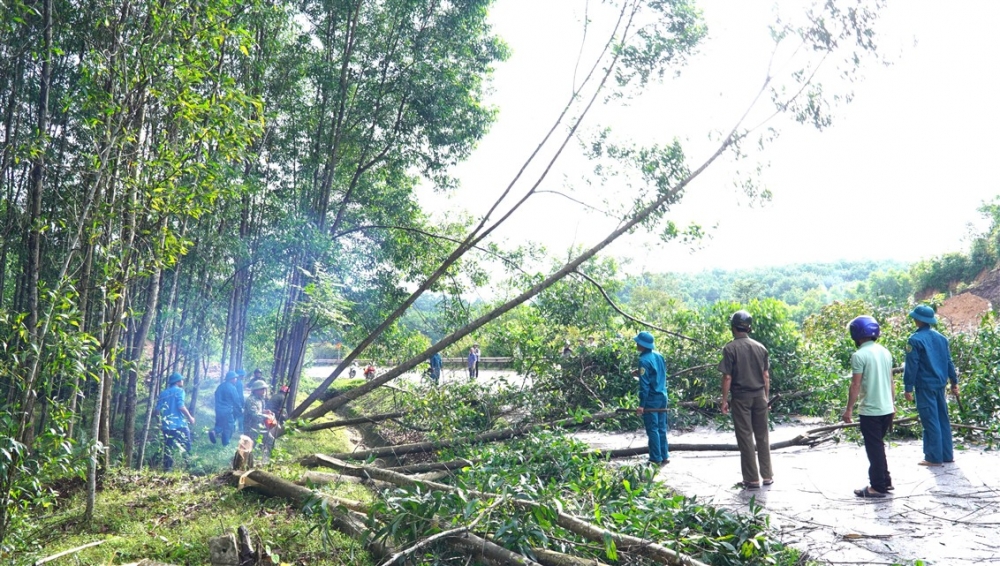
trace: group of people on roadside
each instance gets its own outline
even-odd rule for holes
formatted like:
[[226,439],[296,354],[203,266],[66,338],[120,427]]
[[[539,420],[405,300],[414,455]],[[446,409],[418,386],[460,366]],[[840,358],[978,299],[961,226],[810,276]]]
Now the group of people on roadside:
[[[260,369],[256,369],[248,387],[244,385],[245,369],[226,372],[214,393],[215,407],[215,425],[208,433],[210,443],[227,446],[234,435],[238,432],[247,437],[253,446],[263,443],[266,451],[273,445],[273,430],[284,421],[288,386],[282,386],[274,395],[268,396],[269,387]],[[157,404],[164,444],[164,469],[168,471],[173,468],[175,451],[190,453],[192,440],[190,425],[194,425],[195,419],[186,406],[183,384],[184,377],[175,371],[168,377],[168,386],[158,397]]]
[[[732,340],[723,347],[718,369],[722,375],[720,409],[722,414],[731,414],[740,455],[743,489],[753,490],[774,483],[768,431],[770,388],[770,366],[767,348],[750,337],[753,321],[748,311],[738,310],[729,319]],[[850,425],[857,404],[860,428],[869,462],[869,485],[853,492],[860,498],[883,498],[894,489],[885,454],[885,437],[891,428],[895,412],[891,353],[877,342],[881,334],[880,324],[872,316],[858,316],[848,324],[848,331],[857,348],[851,357],[851,384],[842,420]],[[923,432],[923,459],[917,465],[934,467],[955,461],[945,390],[947,382],[953,394],[958,397],[957,375],[946,338],[931,327],[938,323],[934,310],[926,305],[919,305],[908,314],[917,327],[907,341],[903,376],[905,400],[915,401]],[[666,366],[663,357],[654,350],[654,338],[649,332],[641,332],[633,339],[639,353],[638,368],[632,372],[639,380],[637,413],[643,420],[648,439],[650,464],[661,465],[668,463]]]

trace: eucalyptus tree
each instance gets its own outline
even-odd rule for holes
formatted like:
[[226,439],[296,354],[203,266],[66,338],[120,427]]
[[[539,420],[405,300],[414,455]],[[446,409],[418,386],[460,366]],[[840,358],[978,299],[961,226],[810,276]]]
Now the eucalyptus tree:
[[[185,220],[203,215],[221,195],[233,190],[225,170],[260,132],[260,120],[254,116],[255,100],[236,87],[219,61],[243,54],[249,41],[239,28],[230,25],[241,3],[223,0],[81,5],[53,0],[41,6],[18,4],[2,29],[5,50],[14,56],[10,66],[19,71],[2,83],[5,114],[3,173],[6,221],[24,232],[23,245],[4,240],[5,269],[16,268],[18,275],[4,310],[24,314],[11,316],[14,340],[5,342],[5,409],[16,418],[6,432],[21,448],[4,468],[3,502],[8,504],[27,461],[37,456],[34,433],[41,425],[36,403],[53,404],[65,380],[94,375],[97,387],[90,387],[92,435],[101,441],[92,452],[90,478],[92,496],[98,454],[108,463],[111,434],[111,409],[115,382],[122,376],[125,458],[131,455],[135,415],[136,367],[157,305],[162,270],[176,261],[189,244],[179,235]],[[6,535],[7,514],[0,516],[0,539]],[[138,316],[126,340],[127,320]]]
[[275,335],[274,372],[278,379],[291,382],[293,399],[309,336],[316,328],[335,320],[320,314],[313,293],[320,273],[329,274],[355,306],[342,315],[356,324],[380,317],[405,296],[400,283],[419,277],[442,257],[432,228],[414,198],[414,187],[421,178],[447,186],[446,168],[468,154],[493,119],[494,111],[482,103],[483,87],[493,65],[505,57],[504,45],[492,35],[486,20],[489,0],[467,0],[443,3],[432,0],[326,0],[301,3],[304,26],[298,46],[303,56],[302,96],[297,107],[284,109],[276,135],[284,141],[285,151],[296,150],[290,160],[283,160],[283,175],[272,180],[288,207],[285,259],[284,296]]

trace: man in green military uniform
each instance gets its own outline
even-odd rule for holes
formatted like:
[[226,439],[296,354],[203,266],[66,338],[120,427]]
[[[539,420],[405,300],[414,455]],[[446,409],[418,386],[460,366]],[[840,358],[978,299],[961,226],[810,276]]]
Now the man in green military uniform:
[[266,408],[266,394],[269,386],[262,380],[255,380],[250,385],[251,395],[247,397],[243,409],[244,423],[244,434],[252,439],[256,445],[268,430],[268,422],[274,420],[274,414]]

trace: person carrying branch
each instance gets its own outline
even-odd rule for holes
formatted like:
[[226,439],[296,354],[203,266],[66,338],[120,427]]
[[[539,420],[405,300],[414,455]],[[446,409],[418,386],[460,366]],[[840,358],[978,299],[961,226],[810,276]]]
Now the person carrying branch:
[[945,392],[946,383],[950,381],[952,394],[958,397],[957,373],[950,353],[948,339],[932,328],[938,322],[933,309],[926,305],[918,305],[909,314],[918,329],[908,338],[904,369],[904,387],[906,400],[913,402],[915,394],[917,411],[923,430],[923,441],[924,459],[917,464],[923,466],[940,466],[954,461],[952,435]]
[[660,465],[669,463],[669,451],[667,439],[667,416],[665,410],[667,406],[666,368],[663,356],[654,351],[654,338],[650,333],[643,331],[633,338],[639,353],[638,368],[632,371],[632,375],[638,377],[639,381],[638,393],[639,405],[636,411],[643,420],[648,439],[649,453],[649,464]]
[[746,310],[738,310],[730,318],[730,327],[733,338],[722,350],[722,359],[718,367],[723,376],[722,385],[721,411],[724,415],[730,412],[730,394],[732,406],[732,418],[741,458],[742,488],[747,489],[759,489],[762,480],[764,485],[771,485],[773,481],[770,453],[768,421],[768,401],[770,384],[769,365],[769,354],[766,347],[749,337],[752,326],[752,317]]
[[852,376],[847,406],[842,416],[843,423],[851,424],[855,403],[859,401],[859,427],[862,434],[869,463],[869,486],[853,491],[858,498],[884,498],[887,492],[893,489],[892,482],[886,459],[884,439],[891,427],[894,415],[892,372],[892,357],[888,350],[876,342],[880,335],[880,326],[872,316],[858,316],[849,323],[848,330],[857,348],[850,358]]

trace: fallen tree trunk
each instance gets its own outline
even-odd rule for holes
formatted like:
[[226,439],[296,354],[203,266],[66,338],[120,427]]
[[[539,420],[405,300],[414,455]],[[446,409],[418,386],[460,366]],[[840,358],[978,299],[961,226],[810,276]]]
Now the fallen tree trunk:
[[331,521],[334,527],[358,541],[368,541],[367,548],[371,553],[380,558],[386,558],[394,554],[394,549],[376,540],[366,529],[363,520],[339,509],[340,505],[351,509],[343,503],[348,501],[316,493],[309,489],[295,484],[259,470],[252,470],[248,472],[230,472],[226,480],[242,489],[250,487],[263,492],[268,495],[281,497],[290,500],[300,506],[304,506],[308,502],[315,499],[324,499],[333,504],[329,510]]
[[308,432],[363,424],[375,423],[405,416],[411,411],[403,411],[401,412],[386,413],[362,417],[359,417],[319,423],[313,423],[299,427],[299,430]]
[[464,459],[458,459],[445,462],[432,462],[385,468],[403,474],[416,474],[437,471],[451,471],[462,468],[472,466],[474,462]]
[[[468,554],[496,564],[512,564],[528,566],[607,566],[597,561],[539,548],[531,549],[539,561],[533,561],[471,532],[465,531],[442,538],[444,542]],[[337,508],[342,507],[367,516],[372,512],[369,506],[361,502],[317,493],[278,477],[258,470],[245,473],[232,472],[226,480],[243,488],[252,487],[270,496],[281,497],[302,505],[314,498],[320,498],[332,505],[330,511],[335,518],[335,525],[339,530],[340,524],[336,518],[345,514]],[[373,540],[369,545],[374,554],[390,563],[406,555],[406,550],[398,551],[391,547]],[[360,520],[348,516],[350,520],[344,532],[358,540],[371,540],[364,532],[356,530]],[[362,474],[355,472],[340,477],[361,478]],[[373,480],[379,483],[399,485],[381,480]]]
[[[805,446],[812,447],[835,438],[832,433],[842,429],[858,427],[858,422],[848,424],[844,423],[824,426],[809,430],[791,439],[770,444],[770,449],[775,450],[797,446]],[[696,444],[668,443],[669,452],[686,451],[739,451],[738,444]],[[585,453],[596,453],[614,458],[636,456],[648,453],[648,445],[621,449],[597,449],[589,450]],[[893,425],[905,425],[916,421],[915,416],[893,421]]]
[[[556,517],[556,524],[586,539],[603,544],[610,538],[619,549],[644,556],[660,563],[676,566],[707,566],[702,562],[650,540],[607,530],[562,512],[557,509],[549,509]],[[433,490],[456,492],[458,488],[434,482],[418,480],[392,471],[368,466],[359,466],[318,454],[313,456],[328,467],[336,469],[342,473],[384,481],[400,486],[417,486]],[[514,498],[508,501],[513,505],[531,512],[544,505],[530,500]],[[501,495],[468,490],[463,490],[467,495],[487,499],[494,499],[502,497]]]
[[[405,444],[352,452],[331,454],[330,457],[341,460],[364,460],[389,456],[397,457],[409,454],[430,452],[458,445],[485,443],[499,441],[526,435],[533,431],[549,427],[570,427],[586,425],[598,420],[612,418],[618,415],[613,411],[593,415],[580,419],[570,418],[544,423],[538,423],[483,433],[470,438],[466,438]],[[321,466],[324,464],[315,462],[312,456],[307,456],[300,461],[303,465],[309,467]]]

